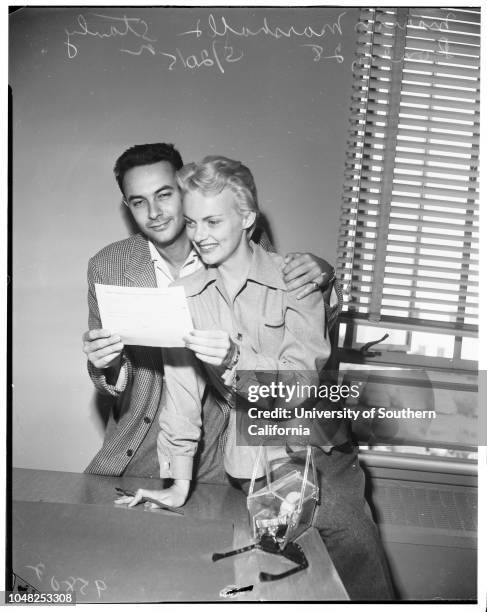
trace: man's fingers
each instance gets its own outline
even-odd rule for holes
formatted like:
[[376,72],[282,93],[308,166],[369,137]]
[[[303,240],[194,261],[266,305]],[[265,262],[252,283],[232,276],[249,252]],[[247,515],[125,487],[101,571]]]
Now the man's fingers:
[[96,351],[89,351],[89,353],[93,359],[98,360],[108,357],[111,359],[115,356],[121,353],[124,347],[123,343],[116,343],[118,344],[111,345]]
[[107,367],[118,358],[121,354],[123,349],[123,344],[121,349],[116,351],[115,352],[111,351],[107,354],[103,356],[96,353],[87,353],[87,358],[95,367],[99,368],[103,368]]
[[291,253],[286,254],[284,258],[284,264],[288,264],[289,263],[294,259],[302,253],[291,252]]
[[118,336],[111,336],[108,338],[100,339],[92,341],[85,341],[83,345],[83,349],[87,352],[95,352],[102,349],[121,342],[121,338]]
[[319,289],[315,284],[309,284],[305,286],[305,288],[296,295],[296,300],[300,300],[306,297],[315,291]]
[[314,263],[310,255],[306,253],[292,253],[292,259],[288,262],[284,268],[284,273],[286,274],[290,272],[303,265],[308,265]]
[[91,329],[93,330],[89,330],[83,334],[83,340],[85,341],[89,341],[96,340],[102,338],[107,338],[111,336],[112,335],[110,331],[106,329]]
[[311,273],[315,275],[319,274],[319,268],[317,265],[310,263],[301,263],[293,268],[292,270],[288,271],[284,268],[284,278],[285,282],[289,282],[296,279],[305,274]]
[[[314,283],[314,282],[315,274],[307,272],[309,273],[303,275],[296,279],[286,284],[288,291],[292,291],[297,289],[301,289],[307,288],[310,283]],[[314,291],[318,287],[314,284],[312,286]]]
[[[100,339],[91,341],[85,341],[83,347],[84,353],[92,353],[112,347],[115,345],[121,344],[121,339],[119,335],[114,335],[107,338]],[[116,350],[112,348],[111,350]],[[123,343],[122,346],[123,349]]]
[[283,271],[282,271],[284,276],[285,276],[292,275],[290,274],[296,275],[296,270],[304,265],[303,262],[296,259],[295,259],[291,261],[291,262],[284,266]]
[[96,359],[90,358],[91,363],[96,367],[100,369],[103,369],[107,367],[112,364],[117,357],[119,357],[120,353],[121,352],[116,352],[118,353],[112,353],[100,359]]

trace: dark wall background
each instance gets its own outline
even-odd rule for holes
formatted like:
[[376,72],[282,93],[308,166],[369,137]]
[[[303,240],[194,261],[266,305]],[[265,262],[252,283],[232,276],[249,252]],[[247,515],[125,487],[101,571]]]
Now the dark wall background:
[[162,140],[176,143],[187,162],[215,152],[243,160],[254,171],[262,207],[280,251],[309,250],[334,262],[347,132],[357,9],[347,8],[118,8],[28,8],[12,13],[10,28],[10,79],[13,95],[13,158],[14,466],[81,471],[102,442],[103,427],[97,412],[79,341],[87,320],[85,272],[88,258],[106,244],[127,236],[130,230],[123,215],[112,169],[116,157],[131,144]]

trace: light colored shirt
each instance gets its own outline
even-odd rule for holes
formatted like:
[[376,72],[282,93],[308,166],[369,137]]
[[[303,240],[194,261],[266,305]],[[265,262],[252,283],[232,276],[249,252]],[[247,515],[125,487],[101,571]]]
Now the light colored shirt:
[[[252,244],[252,260],[246,280],[233,300],[229,299],[217,268],[202,269],[194,275],[181,279],[174,284],[184,286],[193,320],[196,329],[226,330],[235,341],[239,337],[240,355],[235,368],[231,373],[225,368],[205,365],[207,377],[230,408],[230,417],[224,458],[226,472],[237,478],[250,478],[258,449],[254,446],[236,446],[236,417],[234,392],[247,398],[249,385],[260,384],[257,373],[272,372],[274,382],[318,384],[318,375],[330,353],[330,343],[324,335],[325,313],[321,292],[315,292],[300,300],[296,300],[296,292],[288,292],[280,271],[281,257]],[[190,437],[196,431],[201,418],[200,373],[189,368],[185,371],[186,377],[166,379],[166,387],[174,385],[169,391],[169,402],[160,415],[161,432],[158,441],[158,452],[161,463],[168,466],[168,474],[178,478],[191,478],[192,457],[196,449],[196,443]]]
[[[153,243],[149,241],[149,249],[155,272],[157,285],[158,288],[167,288],[176,280],[173,276],[166,260],[162,257]],[[198,270],[203,267],[203,265],[195,250],[191,249],[190,253],[183,264],[180,269],[178,278],[189,276]]]

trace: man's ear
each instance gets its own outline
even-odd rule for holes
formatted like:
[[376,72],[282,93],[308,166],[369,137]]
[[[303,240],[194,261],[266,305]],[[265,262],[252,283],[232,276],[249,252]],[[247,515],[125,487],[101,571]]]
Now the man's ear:
[[242,228],[246,230],[252,227],[254,224],[256,220],[257,215],[256,211],[249,211],[251,210],[243,212],[243,217]]

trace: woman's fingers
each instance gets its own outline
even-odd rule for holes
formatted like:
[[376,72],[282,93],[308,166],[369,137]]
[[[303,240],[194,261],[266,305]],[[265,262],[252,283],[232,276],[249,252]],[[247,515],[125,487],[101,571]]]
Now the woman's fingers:
[[228,341],[229,337],[228,331],[220,330],[192,330],[186,338],[191,341],[207,344],[210,343],[219,343],[223,342]]
[[209,364],[210,365],[217,365],[215,366],[221,365],[222,362],[222,358],[210,356],[200,353],[195,352],[196,357],[201,361],[202,361]]
[[221,347],[217,347],[209,346],[194,344],[186,344],[186,348],[188,348],[196,353],[201,353],[201,354],[209,356],[222,357],[226,354],[228,349]]
[[131,496],[122,496],[114,500],[114,503],[118,505],[127,504],[132,501],[133,497]]
[[144,507],[150,509],[157,509],[158,507],[159,506],[155,503],[150,501],[146,501],[144,504]]
[[191,349],[195,352],[199,352],[205,355],[214,355],[216,356],[225,355],[231,346],[231,341],[228,333],[221,330],[193,330],[188,337],[187,335],[184,339],[187,348]]
[[143,498],[151,493],[152,492],[142,489],[138,489],[135,494],[135,495],[132,500],[132,501],[129,502],[128,507],[133,507],[143,501]]
[[222,330],[193,330],[189,335],[184,338],[186,348],[192,350],[195,354],[197,358],[206,363],[213,365],[221,365],[228,356],[233,347],[232,342],[228,333]]

